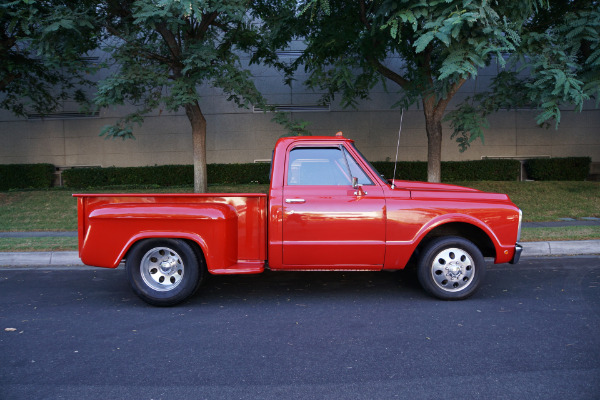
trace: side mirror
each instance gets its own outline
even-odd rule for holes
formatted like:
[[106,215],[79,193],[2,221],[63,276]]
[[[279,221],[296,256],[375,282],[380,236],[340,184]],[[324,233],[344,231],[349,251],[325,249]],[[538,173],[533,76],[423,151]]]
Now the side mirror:
[[363,196],[367,194],[367,192],[363,190],[363,186],[362,185],[358,183],[358,179],[357,177],[353,177],[352,180],[352,185],[355,190],[354,195],[359,196]]

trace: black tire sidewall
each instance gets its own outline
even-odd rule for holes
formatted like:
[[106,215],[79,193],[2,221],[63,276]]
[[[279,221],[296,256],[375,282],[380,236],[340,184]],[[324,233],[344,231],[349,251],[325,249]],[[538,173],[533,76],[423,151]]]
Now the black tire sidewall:
[[[198,288],[202,275],[202,269],[199,261],[194,251],[185,241],[178,239],[147,239],[136,243],[129,251],[125,265],[129,282],[135,294],[147,303],[158,306],[170,306],[175,305],[185,300],[195,293]],[[172,249],[180,256],[185,267],[185,271],[181,282],[176,288],[165,292],[154,290],[145,283],[141,275],[140,268],[141,260],[148,251],[156,247],[164,247]]]
[[[459,300],[467,298],[474,294],[483,280],[485,275],[485,260],[479,248],[469,240],[459,237],[441,237],[433,240],[425,245],[418,264],[418,278],[421,285],[428,293],[440,299],[447,300]],[[474,275],[471,283],[463,290],[456,292],[452,292],[446,291],[438,287],[431,274],[431,267],[435,256],[445,249],[453,247],[459,248],[467,252],[473,260]]]

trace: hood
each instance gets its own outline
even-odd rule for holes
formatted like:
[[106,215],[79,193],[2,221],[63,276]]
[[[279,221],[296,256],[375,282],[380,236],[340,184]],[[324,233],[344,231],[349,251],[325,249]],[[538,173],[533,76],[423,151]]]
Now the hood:
[[436,200],[478,201],[491,202],[510,202],[509,197],[505,194],[483,192],[476,189],[448,184],[394,180],[392,181],[397,189],[409,190],[411,199]]
[[425,191],[442,191],[465,192],[479,192],[478,190],[470,188],[455,185],[438,183],[420,182],[411,181],[395,180],[388,180],[394,184],[396,188],[399,188],[414,191],[424,190]]

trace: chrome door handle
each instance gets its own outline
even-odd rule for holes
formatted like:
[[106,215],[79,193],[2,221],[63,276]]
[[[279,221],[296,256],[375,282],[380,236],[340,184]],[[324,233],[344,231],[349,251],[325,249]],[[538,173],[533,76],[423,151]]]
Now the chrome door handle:
[[303,199],[286,199],[285,202],[289,204],[293,204],[294,203],[296,204],[305,203],[305,200]]

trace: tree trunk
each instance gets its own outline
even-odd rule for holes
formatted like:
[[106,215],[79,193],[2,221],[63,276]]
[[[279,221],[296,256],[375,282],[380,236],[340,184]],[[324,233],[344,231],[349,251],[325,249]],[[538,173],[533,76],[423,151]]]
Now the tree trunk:
[[194,174],[194,193],[207,193],[207,179],[206,156],[206,120],[203,115],[198,103],[192,103],[185,106],[186,113],[191,124],[192,130],[193,152]]
[[433,121],[426,121],[426,128],[428,140],[428,151],[427,174],[428,182],[441,182],[441,162],[442,140],[442,127],[441,120],[434,119]]
[[435,99],[431,98],[423,99],[424,110],[426,125],[426,131],[428,139],[428,151],[427,174],[427,178],[428,182],[441,182],[441,163],[442,141],[442,114],[435,106]]

